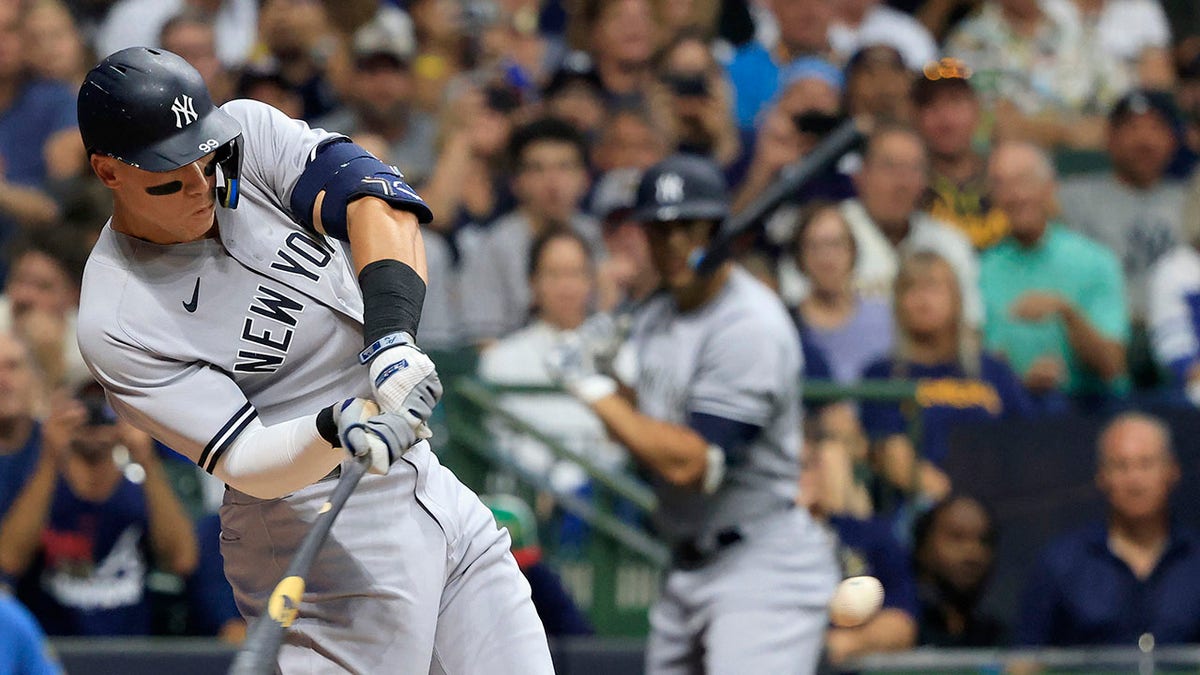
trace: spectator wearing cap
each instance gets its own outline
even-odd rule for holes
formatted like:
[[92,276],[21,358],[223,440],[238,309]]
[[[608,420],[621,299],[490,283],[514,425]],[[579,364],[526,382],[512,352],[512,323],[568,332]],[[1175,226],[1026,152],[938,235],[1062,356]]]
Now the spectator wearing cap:
[[213,21],[216,38],[216,50],[222,63],[231,68],[240,66],[249,59],[258,37],[259,19],[259,5],[255,0],[118,0],[111,7],[96,33],[94,43],[97,52],[103,56],[130,46],[162,46],[159,41],[161,29],[169,19],[189,9],[204,13]]
[[639,168],[618,168],[607,172],[598,179],[592,195],[590,211],[601,223],[607,257],[599,266],[597,273],[597,307],[600,311],[620,313],[633,310],[659,287],[660,280],[651,260],[649,244],[643,228],[633,217],[636,189],[642,173]]
[[1107,147],[1112,163],[1112,172],[1074,177],[1064,180],[1059,195],[1063,218],[1066,224],[1109,248],[1122,264],[1130,317],[1136,323],[1144,322],[1148,300],[1146,284],[1149,269],[1159,258],[1184,240],[1182,217],[1186,187],[1167,176],[1167,169],[1177,149],[1178,115],[1169,93],[1138,90],[1124,96],[1110,112]]
[[1188,644],[1200,641],[1200,561],[1200,532],[1172,517],[1170,498],[1180,480],[1180,468],[1172,447],[1170,428],[1160,419],[1143,413],[1124,413],[1106,424],[1098,440],[1095,484],[1107,504],[1106,518],[1060,537],[1047,546],[1029,574],[1017,630],[1018,644],[1032,646],[1136,645],[1146,652],[1157,645]]
[[220,105],[233,98],[233,79],[228,68],[221,61],[217,53],[215,26],[211,15],[198,9],[190,7],[170,18],[163,24],[159,34],[159,44],[165,49],[182,57],[200,73],[215,105]]
[[828,31],[834,17],[833,4],[827,0],[769,0],[765,5],[779,27],[779,40],[774,46],[767,46],[753,40],[739,48],[726,67],[730,79],[734,88],[734,108],[738,126],[743,129],[753,129],[758,125],[760,112],[776,97],[780,82],[780,71],[794,60],[808,55],[830,60],[835,57],[829,42]]
[[1061,391],[1091,405],[1102,405],[1128,389],[1126,350],[1130,334],[1122,271],[1115,255],[1106,247],[1050,219],[1055,210],[1056,180],[1053,164],[1043,148],[1026,142],[1006,142],[993,149],[988,166],[989,189],[995,204],[1005,213],[1010,225],[1010,235],[982,255],[980,282],[986,308],[985,347],[1004,356],[1031,392],[1040,397]]
[[572,52],[563,62],[551,77],[542,91],[544,109],[548,114],[568,121],[589,138],[594,138],[599,131],[605,117],[605,100],[603,84],[592,66],[590,57],[584,52]]
[[877,120],[895,122],[908,123],[912,116],[911,90],[914,82],[914,74],[906,65],[900,51],[888,45],[874,44],[863,48],[853,54],[846,66],[846,81],[845,110],[850,115],[869,115]]
[[956,228],[932,217],[919,206],[927,188],[928,157],[920,137],[911,128],[900,126],[883,126],[871,135],[864,152],[862,166],[854,179],[860,196],[841,203],[841,213],[851,227],[857,245],[856,285],[866,296],[890,298],[902,254],[909,251],[932,250],[946,260],[956,272],[965,323],[972,328],[980,326],[983,319],[983,307],[979,289],[979,263],[968,239]]
[[697,32],[684,31],[664,47],[657,61],[658,86],[653,89],[657,98],[663,102],[676,142],[674,151],[705,156],[713,160],[724,169],[728,169],[741,156],[742,148],[741,138],[732,118],[732,92],[705,39]]
[[927,66],[914,85],[913,96],[915,125],[930,153],[930,214],[956,226],[964,232],[977,250],[982,251],[1000,241],[1007,233],[1007,221],[1002,212],[993,205],[987,193],[986,173],[987,157],[975,150],[973,140],[981,122],[981,105],[977,95],[967,79],[969,72],[963,63],[947,58]]
[[415,46],[411,26],[403,12],[396,11],[380,15],[356,32],[353,43],[353,67],[348,83],[344,105],[330,114],[315,121],[314,126],[356,137],[368,134],[379,136],[388,150],[380,159],[399,168],[409,182],[417,186],[424,183],[432,172],[436,161],[435,148],[437,127],[435,119],[415,106],[413,96],[415,83],[410,68]]
[[1031,0],[986,0],[979,12],[959,25],[947,39],[945,53],[970,65],[976,75],[971,80],[991,115],[993,134],[998,139],[1028,139],[1048,147],[1099,148],[1103,143],[1103,114],[1132,83],[1121,78],[1117,62],[1105,54],[1092,50],[1066,2]]
[[938,49],[929,31],[910,15],[888,6],[880,0],[844,0],[837,4],[837,15],[829,30],[829,40],[835,52],[844,60],[862,48],[876,44],[885,44],[893,47],[901,53],[905,64],[909,70],[916,71],[937,57]]
[[522,326],[527,319],[531,305],[528,272],[530,245],[541,235],[558,228],[570,228],[582,235],[596,256],[602,255],[603,244],[598,224],[578,208],[588,188],[589,179],[586,166],[587,148],[582,136],[567,122],[553,118],[540,118],[513,131],[508,150],[512,189],[518,203],[514,210],[491,223],[476,247],[465,252],[461,291],[464,326],[468,339],[480,345],[486,345]]

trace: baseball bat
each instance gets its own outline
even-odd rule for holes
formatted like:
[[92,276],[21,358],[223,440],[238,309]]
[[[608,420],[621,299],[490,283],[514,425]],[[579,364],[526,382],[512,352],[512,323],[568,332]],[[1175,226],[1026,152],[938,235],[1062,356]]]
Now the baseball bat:
[[757,225],[799,188],[832,166],[870,132],[872,121],[865,117],[847,119],[826,136],[812,152],[783,169],[776,180],[743,209],[727,217],[720,225],[715,236],[694,266],[700,274],[710,274],[727,259],[736,240]]
[[[342,464],[342,473],[332,494],[320,509],[316,519],[295,553],[284,574],[270,595],[265,612],[255,623],[245,643],[233,663],[228,675],[275,675],[278,651],[281,647],[286,629],[294,622],[305,587],[305,579],[337,516],[367,470],[369,460],[366,455],[356,455],[354,460]],[[357,442],[350,445],[355,448],[366,446]]]

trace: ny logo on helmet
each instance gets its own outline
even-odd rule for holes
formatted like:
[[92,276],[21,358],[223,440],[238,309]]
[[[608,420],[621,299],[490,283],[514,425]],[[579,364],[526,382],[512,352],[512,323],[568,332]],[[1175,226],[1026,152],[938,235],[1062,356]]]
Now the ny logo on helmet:
[[171,111],[175,114],[176,128],[180,128],[195,121],[198,116],[194,109],[192,98],[186,95],[180,95],[175,98],[171,107]]
[[677,173],[666,173],[658,177],[655,185],[656,193],[656,201],[660,203],[677,203],[683,201],[684,195],[683,179]]

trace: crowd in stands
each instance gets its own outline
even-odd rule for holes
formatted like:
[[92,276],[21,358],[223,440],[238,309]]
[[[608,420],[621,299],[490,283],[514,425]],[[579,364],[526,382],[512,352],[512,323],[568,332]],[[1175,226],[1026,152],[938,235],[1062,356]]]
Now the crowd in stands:
[[[430,276],[419,340],[427,350],[477,353],[480,377],[503,385],[547,385],[544,355],[553,340],[589,325],[596,313],[628,314],[658,288],[645,235],[630,213],[640,173],[673,153],[703,154],[722,168],[735,209],[746,206],[850,116],[870,116],[873,128],[865,143],[792,193],[737,252],[738,262],[776,293],[794,316],[809,379],[848,385],[898,377],[917,381],[915,402],[842,400],[809,409],[800,499],[841,537],[844,573],[879,575],[887,591],[886,610],[864,628],[830,630],[826,645],[831,661],[919,644],[952,646],[1130,644],[1149,633],[1161,643],[1200,642],[1200,534],[1172,517],[1167,497],[1182,486],[1168,428],[1154,416],[1123,411],[1147,405],[1200,407],[1200,11],[1195,0],[6,0],[0,3],[0,465],[0,574],[49,635],[193,633],[236,639],[245,632],[221,573],[217,514],[222,486],[115,418],[95,391],[75,344],[74,324],[85,257],[110,212],[107,193],[91,174],[75,120],[76,87],[99,56],[136,43],[172,49],[198,68],[218,104],[239,97],[260,99],[309,124],[346,134],[404,173],[435,213],[423,233]],[[944,465],[954,430],[976,422],[1066,415],[1116,416],[1098,442],[1096,483],[1110,510],[1108,519],[1054,543],[1032,570],[1020,620],[1005,626],[979,607],[993,561],[996,530],[990,507],[959,491]],[[605,470],[637,472],[588,410],[573,400],[510,394],[503,405]],[[495,446],[559,491],[587,498],[589,477],[578,465],[558,460],[536,441],[494,425]],[[565,632],[591,631],[555,594]]]

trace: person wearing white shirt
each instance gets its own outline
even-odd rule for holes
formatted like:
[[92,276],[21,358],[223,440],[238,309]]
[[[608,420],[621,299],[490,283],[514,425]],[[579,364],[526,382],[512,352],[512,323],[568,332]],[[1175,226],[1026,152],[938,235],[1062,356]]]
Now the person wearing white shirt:
[[843,0],[839,4],[837,18],[830,27],[828,33],[830,44],[843,61],[860,49],[875,44],[883,44],[895,47],[902,55],[908,70],[918,71],[938,57],[937,46],[929,31],[911,16],[888,6],[879,0]]

